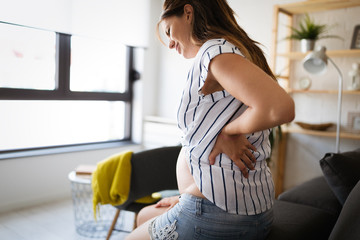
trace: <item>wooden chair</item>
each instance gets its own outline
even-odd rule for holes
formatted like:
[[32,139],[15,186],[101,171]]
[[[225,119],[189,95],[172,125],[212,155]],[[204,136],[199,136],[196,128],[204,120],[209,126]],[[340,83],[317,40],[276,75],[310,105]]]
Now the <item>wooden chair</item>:
[[144,207],[151,204],[141,204],[134,202],[138,199],[150,195],[155,192],[178,189],[176,177],[176,164],[179,153],[181,149],[181,146],[175,146],[173,147],[164,147],[138,152],[133,154],[131,160],[132,170],[131,175],[129,196],[127,200],[124,204],[116,206],[117,210],[107,236],[107,240],[110,238],[115,226],[121,210],[123,210],[135,212],[135,218],[134,229],[136,226],[136,221],[137,213]]

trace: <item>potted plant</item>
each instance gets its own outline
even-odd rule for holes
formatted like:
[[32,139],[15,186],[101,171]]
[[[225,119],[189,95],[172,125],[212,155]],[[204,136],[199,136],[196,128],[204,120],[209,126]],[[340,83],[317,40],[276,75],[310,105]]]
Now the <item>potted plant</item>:
[[339,36],[333,35],[326,35],[329,29],[329,26],[325,24],[316,24],[312,18],[307,14],[305,14],[305,16],[299,24],[298,28],[297,28],[290,26],[291,31],[292,31],[291,35],[286,38],[289,39],[300,40],[301,44],[301,50],[302,52],[306,52],[314,49],[315,41],[320,39],[327,38],[340,38]]

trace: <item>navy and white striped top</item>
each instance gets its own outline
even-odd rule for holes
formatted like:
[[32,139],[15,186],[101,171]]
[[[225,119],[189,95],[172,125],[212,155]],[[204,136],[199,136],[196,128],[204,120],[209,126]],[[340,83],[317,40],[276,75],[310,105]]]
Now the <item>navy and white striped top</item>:
[[216,137],[225,125],[239,116],[246,110],[247,106],[232,96],[225,90],[216,92],[205,96],[201,94],[201,89],[207,77],[208,69],[210,61],[216,56],[223,53],[233,53],[243,56],[237,47],[223,39],[212,39],[203,44],[196,56],[192,67],[189,72],[186,84],[184,88],[181,101],[178,112],[178,126],[183,131],[182,142],[183,147],[186,148],[186,160],[196,184],[204,196],[219,207],[230,213],[245,215],[253,215],[261,213],[271,208],[273,204],[274,194],[274,187],[271,173],[266,163],[265,159],[269,157],[271,150],[268,135],[269,137],[270,129],[257,132],[247,135],[249,142],[256,147],[257,151],[253,153],[257,160],[255,164],[255,170],[249,170],[249,178],[245,178],[238,167],[231,161],[227,155],[223,154],[218,155],[214,165],[209,165],[209,155],[215,143]]

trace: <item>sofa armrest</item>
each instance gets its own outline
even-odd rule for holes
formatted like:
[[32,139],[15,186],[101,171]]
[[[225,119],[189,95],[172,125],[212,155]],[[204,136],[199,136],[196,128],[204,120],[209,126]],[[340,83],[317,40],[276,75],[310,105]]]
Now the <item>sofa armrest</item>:
[[330,213],[321,209],[301,204],[276,200],[273,208],[274,216],[274,221],[272,225],[270,233],[267,240],[290,240],[319,239],[328,239],[335,223],[337,217]]
[[343,208],[337,221],[329,238],[329,240],[341,240],[339,239],[354,240],[359,239],[360,233],[360,214],[359,216],[360,210],[360,180],[350,193],[345,202]]
[[342,206],[331,189],[323,176],[320,176],[305,182],[281,194],[278,198],[279,200],[301,204],[314,207],[328,212],[337,216],[338,216],[342,208]]

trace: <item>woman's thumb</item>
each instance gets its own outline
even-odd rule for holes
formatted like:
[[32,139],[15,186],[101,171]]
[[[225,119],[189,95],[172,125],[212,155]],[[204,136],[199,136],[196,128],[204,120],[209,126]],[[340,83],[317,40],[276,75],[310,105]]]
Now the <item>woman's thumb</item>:
[[213,149],[209,155],[209,161],[210,165],[214,165],[215,161],[217,155],[220,154],[220,151],[216,150],[218,149]]

